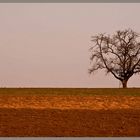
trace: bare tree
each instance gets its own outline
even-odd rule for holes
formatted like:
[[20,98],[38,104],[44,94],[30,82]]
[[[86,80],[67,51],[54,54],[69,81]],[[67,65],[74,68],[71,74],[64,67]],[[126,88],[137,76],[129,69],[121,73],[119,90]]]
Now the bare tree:
[[92,36],[92,41],[94,42],[94,46],[90,48],[91,55],[90,59],[91,63],[89,70],[90,75],[91,74],[100,69],[104,69],[106,70],[106,74],[110,73],[117,79],[121,81],[122,85],[123,88],[127,88],[127,83],[130,77],[134,75],[135,74],[140,73],[140,42],[138,41],[139,37],[139,34],[130,29],[125,29],[127,30],[119,31],[118,31],[113,35],[100,34],[95,36]]

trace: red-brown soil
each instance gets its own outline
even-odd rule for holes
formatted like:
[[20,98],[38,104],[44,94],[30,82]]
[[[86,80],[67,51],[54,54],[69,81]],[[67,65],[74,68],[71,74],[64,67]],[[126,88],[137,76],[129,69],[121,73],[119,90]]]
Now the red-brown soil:
[[87,136],[85,137],[94,136],[140,136],[140,97],[134,96],[10,96],[0,96],[0,136],[44,136],[48,137],[62,136],[68,137],[66,136]]

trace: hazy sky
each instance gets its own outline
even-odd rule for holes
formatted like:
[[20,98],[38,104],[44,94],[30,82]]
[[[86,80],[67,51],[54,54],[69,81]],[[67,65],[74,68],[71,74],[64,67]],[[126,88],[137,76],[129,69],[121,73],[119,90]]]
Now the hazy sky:
[[[137,3],[133,4],[124,3],[126,4],[103,4],[91,3],[87,4],[85,3],[70,3],[66,4],[60,3],[41,3],[43,4],[36,3],[28,4],[30,3],[18,4],[0,4],[0,86],[5,87],[76,87],[118,87],[120,82],[111,75],[105,76],[103,71],[98,72],[92,76],[88,75],[89,59],[89,49],[92,44],[90,40],[92,35],[104,32],[108,33],[112,33],[117,30],[131,28],[140,33],[140,20],[139,16],[140,10],[140,4]],[[140,74],[130,79],[127,86],[140,86],[139,78]]]

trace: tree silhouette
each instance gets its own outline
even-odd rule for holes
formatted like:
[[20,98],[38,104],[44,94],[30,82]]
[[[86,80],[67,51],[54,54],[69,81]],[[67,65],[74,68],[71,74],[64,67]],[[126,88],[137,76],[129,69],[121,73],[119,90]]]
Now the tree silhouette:
[[113,35],[100,34],[95,36],[92,36],[92,40],[94,44],[94,46],[90,48],[91,55],[90,60],[91,61],[89,71],[90,74],[100,69],[104,69],[106,70],[106,74],[110,73],[117,79],[121,81],[122,85],[123,88],[127,88],[127,83],[130,77],[131,77],[135,74],[136,74],[140,73],[140,43],[138,39],[139,39],[139,34],[130,29],[125,29],[127,30],[118,31]]

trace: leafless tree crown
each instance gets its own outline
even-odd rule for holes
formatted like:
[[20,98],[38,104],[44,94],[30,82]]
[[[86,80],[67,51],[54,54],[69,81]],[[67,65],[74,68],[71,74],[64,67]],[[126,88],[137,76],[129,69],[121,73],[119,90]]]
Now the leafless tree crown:
[[94,73],[94,71],[96,71],[100,69],[105,69],[107,74],[109,73],[113,74],[113,76],[122,82],[123,87],[127,87],[127,82],[130,77],[134,74],[140,73],[140,43],[138,39],[139,39],[139,34],[130,29],[125,29],[127,30],[119,31],[118,31],[113,35],[112,36],[104,34],[100,34],[95,36],[92,36],[92,40],[94,44],[94,46],[90,48],[91,56],[90,58],[91,62],[91,66],[89,70],[89,73]]

